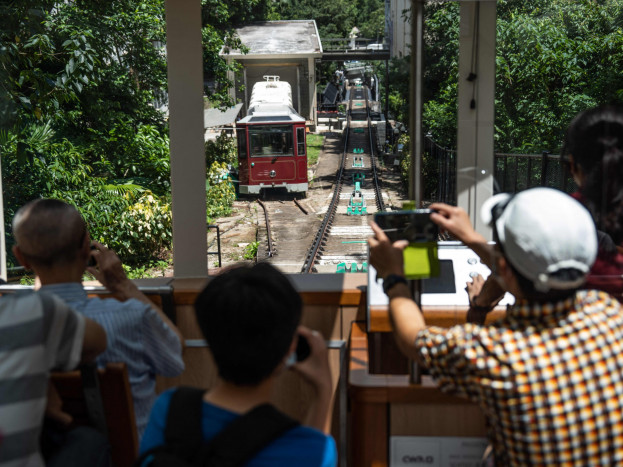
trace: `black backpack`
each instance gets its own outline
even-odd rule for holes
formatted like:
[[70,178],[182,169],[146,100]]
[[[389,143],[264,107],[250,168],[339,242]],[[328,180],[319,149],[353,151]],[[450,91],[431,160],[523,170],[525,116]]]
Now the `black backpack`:
[[202,401],[205,390],[187,387],[180,387],[173,393],[169,407],[165,431],[165,444],[151,449],[142,454],[135,463],[135,467],[187,467],[194,466],[227,467],[241,466],[271,442],[287,431],[299,425],[297,421],[283,414],[268,403],[258,406],[236,419],[228,425],[209,442],[204,442],[202,434]]

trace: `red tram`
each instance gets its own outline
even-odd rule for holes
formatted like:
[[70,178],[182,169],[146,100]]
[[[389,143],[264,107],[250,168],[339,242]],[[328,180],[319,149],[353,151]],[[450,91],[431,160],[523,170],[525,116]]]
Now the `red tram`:
[[238,148],[238,165],[240,189],[240,194],[259,194],[262,189],[273,188],[286,188],[287,192],[306,193],[308,189],[306,135],[305,119],[293,109],[291,87],[289,83],[280,81],[278,76],[264,76],[265,81],[256,83],[253,88],[247,115],[236,124]]

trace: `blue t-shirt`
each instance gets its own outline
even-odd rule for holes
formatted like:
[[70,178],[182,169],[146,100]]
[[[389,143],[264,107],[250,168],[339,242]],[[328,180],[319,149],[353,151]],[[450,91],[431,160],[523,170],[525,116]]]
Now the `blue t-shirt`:
[[[299,467],[333,467],[337,465],[337,450],[333,438],[315,429],[300,425],[288,431],[268,445],[246,464],[249,467],[295,466]],[[140,455],[150,449],[164,444],[164,435],[169,405],[174,389],[170,389],[161,394],[156,401],[151,412],[148,424],[140,444]],[[224,427],[239,416],[239,414],[220,408],[204,401],[202,407],[202,426],[204,439],[208,441],[221,431]]]

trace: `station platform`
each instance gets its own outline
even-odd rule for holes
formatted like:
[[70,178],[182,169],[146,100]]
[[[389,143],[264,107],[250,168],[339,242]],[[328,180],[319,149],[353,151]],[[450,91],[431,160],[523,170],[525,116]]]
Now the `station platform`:
[[[289,274],[304,303],[302,324],[319,331],[324,337],[328,345],[333,388],[331,432],[338,446],[340,465],[369,466],[409,465],[413,460],[424,459],[427,465],[449,465],[445,456],[451,454],[468,466],[482,453],[485,432],[484,421],[479,409],[468,401],[441,393],[430,378],[423,376],[416,385],[410,376],[410,362],[399,352],[393,339],[387,307],[376,294],[380,285],[365,274]],[[176,378],[157,378],[158,392],[179,385],[187,385],[209,389],[217,381],[217,373],[207,344],[203,339],[194,316],[194,301],[210,277],[191,279],[162,278],[136,280],[137,285],[174,320],[185,338],[185,371]],[[293,417],[303,421],[313,390],[299,375],[285,371],[273,400],[276,406]],[[423,312],[428,325],[450,326],[465,322],[467,298],[463,301],[432,304],[429,299],[424,300]],[[97,283],[89,283],[88,294],[104,297],[108,295]],[[11,293],[30,287],[0,285],[0,294]],[[505,308],[501,306],[494,311],[492,318],[503,315]]]

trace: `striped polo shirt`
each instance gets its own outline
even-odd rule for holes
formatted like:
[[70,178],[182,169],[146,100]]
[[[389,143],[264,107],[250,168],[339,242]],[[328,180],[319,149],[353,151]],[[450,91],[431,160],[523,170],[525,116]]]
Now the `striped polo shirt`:
[[134,404],[138,435],[140,439],[148,420],[150,410],[156,398],[155,378],[157,374],[167,377],[178,376],[184,369],[184,365],[179,338],[150,305],[135,299],[130,299],[123,302],[113,299],[89,298],[81,283],[62,283],[42,286],[42,290],[55,294],[62,299],[73,309],[101,325],[107,333],[107,349],[97,357],[97,366],[104,366],[109,362],[126,362]]
[[72,370],[80,363],[85,325],[84,318],[71,310],[57,298],[46,294],[34,292],[0,297],[0,467],[37,467],[45,465],[39,453],[39,437],[46,405],[48,378],[51,370]]
[[580,291],[572,299],[550,304],[530,304],[521,300],[508,312],[506,317],[489,325],[468,324],[447,329],[431,327],[421,331],[415,340],[421,357],[442,390],[465,395],[481,407],[488,423],[489,437],[495,450],[496,465],[573,465],[577,466],[618,465],[623,461],[623,318],[619,303],[605,292]]

